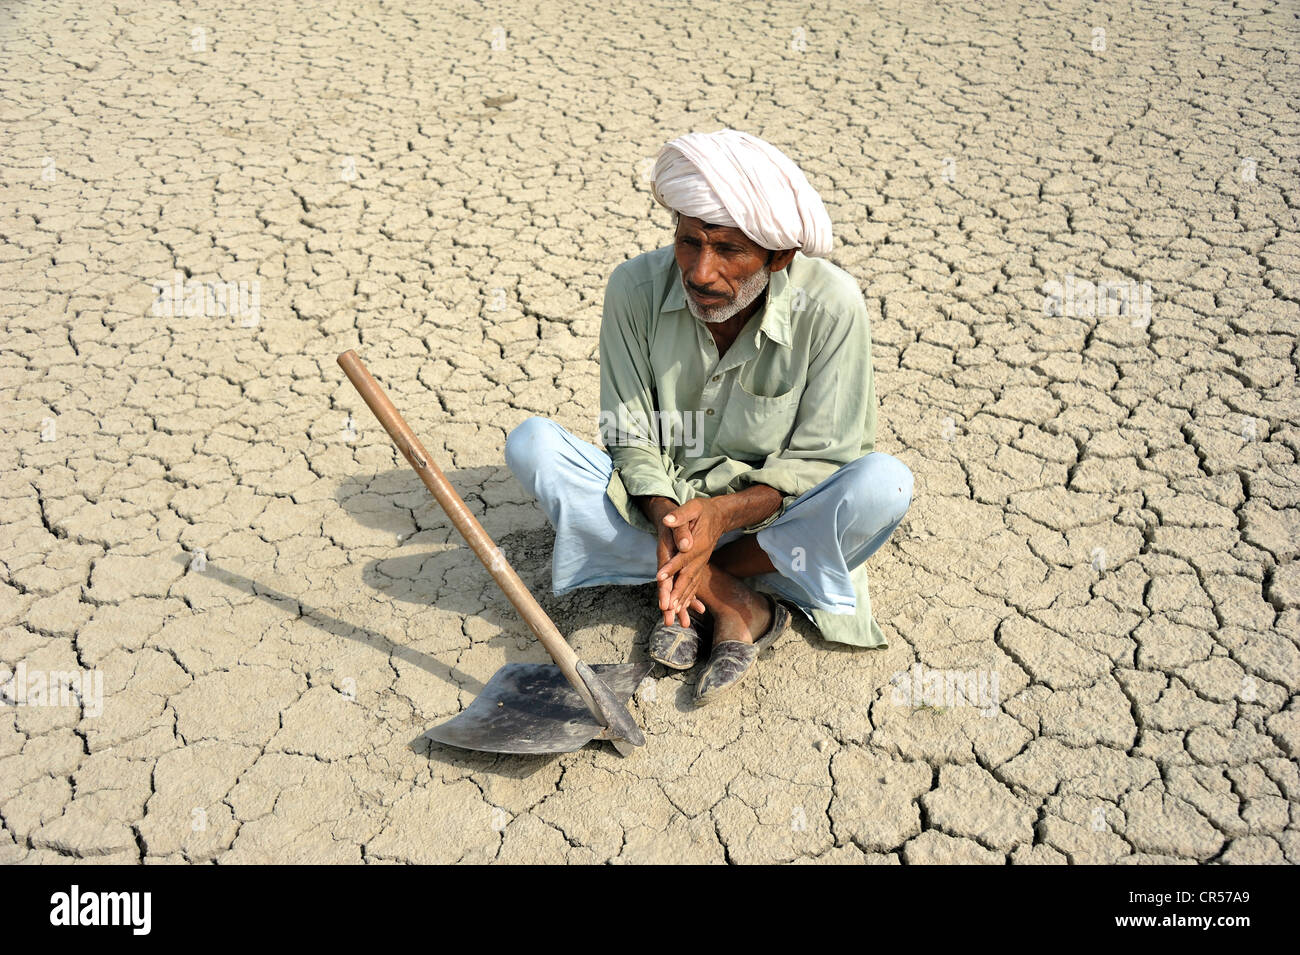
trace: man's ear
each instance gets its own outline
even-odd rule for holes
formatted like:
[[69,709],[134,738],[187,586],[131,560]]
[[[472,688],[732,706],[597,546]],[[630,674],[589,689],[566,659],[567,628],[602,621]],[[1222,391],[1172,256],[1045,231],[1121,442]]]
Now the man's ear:
[[793,260],[796,249],[776,251],[769,256],[769,261],[768,268],[775,272],[786,268]]

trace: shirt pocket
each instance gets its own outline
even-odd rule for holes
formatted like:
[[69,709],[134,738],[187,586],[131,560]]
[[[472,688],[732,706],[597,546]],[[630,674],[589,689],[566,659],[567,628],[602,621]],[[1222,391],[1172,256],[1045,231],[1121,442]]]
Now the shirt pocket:
[[720,452],[731,458],[760,463],[770,454],[782,449],[793,429],[803,389],[803,382],[797,383],[783,394],[772,396],[755,395],[745,389],[737,379],[733,384],[720,421],[715,444]]

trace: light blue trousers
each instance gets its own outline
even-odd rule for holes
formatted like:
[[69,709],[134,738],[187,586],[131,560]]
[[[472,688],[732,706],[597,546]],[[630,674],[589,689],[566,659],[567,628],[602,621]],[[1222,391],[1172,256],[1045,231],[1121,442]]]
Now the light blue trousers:
[[[849,573],[883,544],[908,511],[914,480],[907,466],[891,455],[874,452],[846,464],[821,483],[792,502],[781,517],[755,535],[777,571],[745,579],[750,586],[782,596],[811,618],[811,607],[839,614],[856,611],[856,595]],[[509,432],[504,460],[524,488],[536,498],[556,532],[552,560],[553,593],[558,596],[579,587],[652,583],[658,571],[656,537],[626,522],[605,492],[614,467],[608,454],[544,417],[531,417]],[[744,535],[742,530],[729,531],[719,539],[718,548]]]

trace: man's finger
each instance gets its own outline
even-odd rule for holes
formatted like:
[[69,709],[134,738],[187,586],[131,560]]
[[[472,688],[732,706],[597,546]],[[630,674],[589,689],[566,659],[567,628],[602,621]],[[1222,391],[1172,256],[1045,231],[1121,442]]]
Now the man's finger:
[[673,577],[668,577],[659,582],[659,605],[660,609],[666,612],[670,609],[671,603],[671,593],[673,581]]
[[670,580],[685,565],[688,558],[683,554],[677,554],[666,563],[662,565],[656,575],[662,585]]
[[671,606],[677,609],[684,609],[694,596],[695,588],[692,581],[685,580],[686,574],[682,573],[677,576],[673,590],[670,596]]
[[697,517],[701,508],[699,499],[693,499],[674,509],[664,516],[663,521],[668,527],[680,528],[688,524]]
[[695,562],[676,575],[670,597],[671,605],[675,608],[685,608],[694,597],[701,575],[699,565]]

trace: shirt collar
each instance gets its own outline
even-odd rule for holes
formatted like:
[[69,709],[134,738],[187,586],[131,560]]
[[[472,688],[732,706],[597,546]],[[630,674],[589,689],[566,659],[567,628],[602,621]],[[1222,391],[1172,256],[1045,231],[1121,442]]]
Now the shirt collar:
[[[784,346],[791,346],[791,308],[792,288],[789,281],[789,266],[772,274],[767,291],[767,298],[758,329],[770,339]],[[668,291],[662,307],[663,312],[681,310],[689,313],[679,271],[675,259],[671,259]],[[796,258],[801,254],[796,251]],[[692,316],[692,321],[699,321]]]

